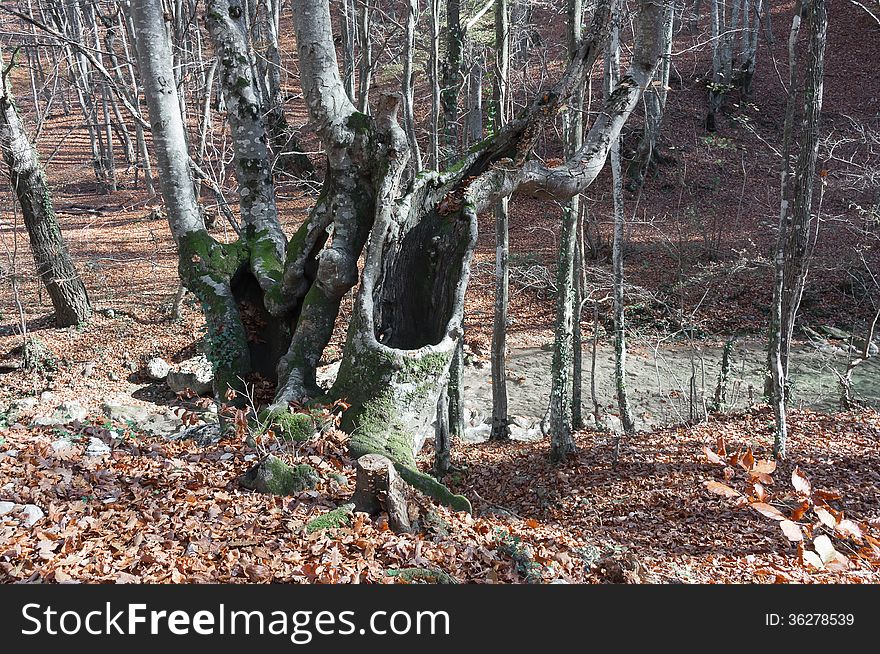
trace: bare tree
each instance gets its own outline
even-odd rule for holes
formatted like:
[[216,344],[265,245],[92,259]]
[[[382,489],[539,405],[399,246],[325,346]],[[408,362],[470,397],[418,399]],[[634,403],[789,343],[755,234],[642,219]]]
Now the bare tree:
[[[824,60],[828,18],[825,0],[803,0],[796,3],[789,40],[790,81],[784,133],[783,160],[781,179],[781,205],[777,241],[774,253],[774,287],[768,350],[770,396],[775,416],[776,428],[773,453],[783,459],[786,453],[787,427],[786,411],[788,371],[792,336],[814,246],[818,221],[812,214],[812,201],[819,141],[819,123],[822,105]],[[797,43],[802,17],[810,28],[805,59],[802,65],[803,76],[800,80]]]
[[[505,440],[509,438],[509,421],[506,360],[507,354],[506,334],[508,317],[509,291],[509,213],[508,200],[505,196],[494,206],[496,247],[494,312],[490,359],[492,387],[492,423],[490,440]],[[509,60],[510,56],[510,33],[508,0],[495,0],[495,78],[493,108],[494,130],[499,132],[507,121]]]
[[55,313],[55,324],[60,327],[76,325],[87,320],[91,313],[89,298],[70,256],[56,218],[49,188],[35,149],[28,137],[20,118],[10,84],[9,73],[14,64],[15,52],[7,67],[0,48],[0,150],[9,169],[11,184],[21,207],[37,272],[51,299]]
[[[615,385],[619,412],[624,431],[628,436],[635,432],[629,405],[626,383],[626,339],[624,269],[624,250],[625,224],[624,203],[620,149],[620,141],[618,137],[611,145],[610,157],[612,177],[612,189],[614,224],[612,247],[614,334],[615,366]],[[619,72],[619,32],[616,25],[608,47],[605,71],[605,92],[609,94],[617,83]],[[615,433],[612,460],[616,465],[619,457],[620,437]]]

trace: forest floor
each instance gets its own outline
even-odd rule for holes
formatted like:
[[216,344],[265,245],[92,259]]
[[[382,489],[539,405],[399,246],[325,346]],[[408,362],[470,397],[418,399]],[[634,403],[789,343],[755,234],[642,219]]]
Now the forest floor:
[[[775,45],[764,49],[752,99],[729,97],[716,134],[704,132],[706,52],[689,48],[706,33],[679,37],[662,150],[671,159],[628,196],[627,272],[631,349],[630,386],[644,431],[623,443],[621,462],[610,467],[613,434],[585,430],[577,435],[579,454],[560,468],[548,465],[546,440],[535,437],[506,444],[455,442],[452,486],[475,504],[473,517],[424,504],[419,535],[397,535],[363,516],[336,534],[304,534],[303,524],[349,497],[355,473],[341,434],[307,443],[286,457],[313,465],[322,477],[317,489],[286,499],[243,491],[236,481],[260,453],[236,440],[200,447],[191,442],[149,437],[125,424],[108,425],[99,408],[106,401],[180,408],[188,403],[143,375],[143,364],[156,355],[175,364],[197,353],[204,320],[189,297],[177,321],[169,316],[177,285],[175,248],[156,200],[134,187],[132,171],[120,171],[120,191],[98,195],[81,118],[56,111],[48,118],[39,142],[63,231],[97,310],[88,325],[64,330],[52,329],[49,303],[30,274],[30,254],[8,193],[1,196],[0,366],[15,363],[23,331],[46,344],[56,368],[36,374],[13,368],[0,374],[0,410],[14,400],[50,392],[54,403],[77,401],[90,411],[89,421],[60,428],[0,423],[0,581],[390,581],[387,571],[402,567],[437,568],[463,582],[572,581],[712,582],[879,582],[880,494],[880,415],[874,409],[826,414],[836,404],[836,375],[850,355],[819,352],[802,337],[795,355],[796,396],[806,408],[793,412],[790,457],[768,480],[752,475],[747,450],[760,461],[769,456],[771,416],[759,402],[761,343],[770,300],[769,253],[778,207],[778,158],[768,144],[780,141],[783,107],[777,67],[784,71],[787,3],[780,3],[774,15]],[[802,309],[803,323],[863,333],[880,299],[878,227],[861,210],[872,205],[871,171],[879,166],[872,135],[880,134],[880,79],[874,73],[879,33],[856,6],[832,2],[823,121],[823,223]],[[512,410],[533,424],[546,406],[560,209],[520,196],[511,204],[512,292],[509,333]],[[491,217],[481,217],[480,243],[467,300],[468,396],[476,428],[489,411],[488,350],[492,311],[494,243]],[[735,412],[686,427],[688,383],[696,367],[700,403],[714,391],[719,349],[730,336],[738,336]],[[603,173],[587,198],[601,235],[586,275],[596,300],[608,295],[610,181]],[[767,503],[818,535],[824,531],[847,562],[827,552],[821,565],[791,542]],[[289,228],[300,223],[316,195],[307,185],[279,183],[279,206]],[[608,363],[609,303],[600,304],[599,397],[605,409],[614,412]],[[876,358],[857,369],[857,393],[877,408],[880,374]],[[324,364],[338,360],[351,305],[348,297]],[[796,468],[817,488],[838,491],[841,497],[803,492],[790,483]],[[624,134],[624,152],[631,151],[640,130],[636,119]],[[46,515],[29,527],[23,505],[35,505]],[[86,454],[92,437],[110,447],[109,454]],[[221,221],[214,235],[223,241],[234,237]],[[586,342],[593,334],[589,307],[583,321]],[[547,15],[549,43],[560,22]],[[721,436],[728,454],[717,464]],[[53,448],[62,436],[73,445]],[[797,517],[808,495],[811,506]]]
[[[73,444],[56,451],[54,429],[7,428],[0,458],[0,491],[9,505],[0,505],[0,580],[37,582],[394,582],[393,571],[410,567],[446,572],[457,582],[774,583],[880,583],[880,415],[870,411],[830,416],[798,411],[792,416],[791,457],[773,473],[766,464],[771,438],[769,413],[760,409],[745,415],[720,417],[698,427],[665,429],[624,442],[619,465],[611,467],[609,437],[596,431],[577,434],[579,453],[560,467],[548,464],[546,443],[455,445],[453,487],[473,500],[474,514],[456,513],[423,501],[418,518],[420,533],[395,535],[384,520],[357,514],[349,527],[307,534],[304,524],[346,500],[354,485],[354,462],[345,455],[345,435],[336,431],[304,444],[287,458],[312,464],[322,478],[317,488],[293,497],[276,497],[242,490],[236,481],[258,455],[240,442],[224,441],[204,448],[189,441],[159,440],[99,424],[71,427]],[[801,551],[780,529],[783,512],[811,534],[813,543]],[[83,449],[94,438],[106,443],[110,451],[92,456]],[[32,526],[21,505],[42,507]]]

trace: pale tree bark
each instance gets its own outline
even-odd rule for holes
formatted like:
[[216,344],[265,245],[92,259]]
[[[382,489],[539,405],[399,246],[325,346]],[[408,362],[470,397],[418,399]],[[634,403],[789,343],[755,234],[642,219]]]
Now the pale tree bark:
[[468,75],[468,98],[467,102],[468,108],[466,120],[466,133],[468,146],[475,144],[483,139],[483,89],[484,59],[481,53],[474,53]]
[[355,53],[357,29],[357,13],[355,0],[342,0],[342,16],[340,21],[342,30],[343,82],[348,98],[353,104],[356,100],[355,73]]
[[[572,361],[571,422],[573,429],[578,430],[584,427],[582,407],[583,383],[583,360],[581,320],[583,305],[584,283],[584,241],[583,236],[584,208],[579,195],[575,195],[569,202],[565,211],[573,216],[574,224],[575,256],[573,273],[574,279],[572,302],[573,319],[572,326]],[[572,156],[582,145],[583,133],[584,85],[580,85],[573,94],[569,109],[563,114],[564,142],[567,157]],[[568,0],[568,36],[569,56],[574,58],[580,46],[582,37],[583,0]]]
[[209,353],[215,365],[215,392],[222,398],[228,388],[240,388],[239,372],[250,369],[250,354],[246,346],[247,336],[231,289],[236,253],[215,241],[207,232],[199,210],[190,173],[189,157],[175,79],[172,73],[172,56],[161,3],[157,0],[132,0],[130,4],[131,19],[137,38],[138,64],[149,113],[160,188],[165,202],[169,226],[178,247],[180,276],[183,283],[200,300],[208,329]]
[[372,79],[373,57],[371,30],[371,7],[370,0],[362,0],[360,10],[357,19],[357,38],[360,54],[357,103],[358,111],[365,114],[369,114],[369,95]]
[[[272,168],[276,175],[280,172],[299,177],[310,177],[315,173],[314,169],[285,113],[282,83],[282,65],[279,40],[281,0],[249,0],[255,15],[256,25],[251,28],[256,30],[264,47],[255,63],[255,68],[261,75],[257,85],[260,95],[263,115],[265,116],[267,134],[272,155]],[[205,93],[210,97],[210,87]]]
[[[509,211],[508,200],[505,196],[494,207],[496,248],[495,269],[495,289],[493,323],[490,358],[492,390],[492,415],[490,440],[506,440],[510,436],[506,360],[507,354],[506,335],[509,299]],[[507,123],[508,87],[510,49],[510,33],[508,0],[495,0],[495,79],[493,109],[494,129],[497,133]]]
[[[461,23],[460,0],[447,0],[447,25],[446,54],[443,64],[441,98],[445,144],[444,159],[447,164],[459,159],[461,146],[458,104],[459,92],[462,85],[462,62],[464,42],[464,31]],[[462,347],[460,342],[450,367],[450,377],[438,403],[438,413],[435,436],[437,443],[438,462],[442,463],[443,473],[451,470],[450,451],[453,432],[459,435],[463,432],[463,385],[461,377],[462,373],[458,350]]]
[[[713,133],[716,129],[716,115],[720,110],[726,93],[731,86],[732,78],[732,63],[733,55],[732,48],[734,31],[736,26],[738,11],[732,17],[729,5],[730,0],[710,0],[710,21],[713,52],[712,63],[712,75],[709,83],[708,98],[708,111],[706,121],[706,129]],[[734,0],[734,7],[738,6],[738,1]]]
[[[126,0],[123,4],[124,11],[121,11],[118,19],[123,43],[123,50],[126,61],[126,68],[128,72],[128,83],[120,82],[119,89],[129,97],[129,105],[139,114],[141,109],[140,91],[141,87],[137,73],[132,62],[135,58],[133,51],[135,38],[130,15],[129,2]],[[139,168],[143,170],[144,176],[145,189],[149,195],[155,195],[155,184],[149,152],[147,146],[144,128],[141,120],[135,120],[136,137],[138,146]]]
[[35,149],[28,137],[19,115],[8,77],[10,70],[6,65],[0,47],[0,150],[9,169],[12,188],[20,205],[38,275],[50,298],[55,312],[54,319],[56,326],[65,327],[84,323],[92,313],[86,290],[71,259],[57,222],[47,181]]
[[417,138],[414,113],[413,64],[415,45],[416,20],[418,13],[418,0],[407,0],[407,12],[405,32],[405,43],[403,57],[402,91],[403,95],[403,123],[412,156],[412,164],[416,175],[423,169],[421,150]]
[[[818,219],[812,215],[812,199],[815,182],[823,88],[824,61],[828,19],[826,0],[804,0],[796,4],[790,36],[790,63],[792,70],[783,148],[782,193],[778,236],[774,259],[774,292],[768,353],[773,405],[776,424],[773,454],[783,459],[786,454],[787,426],[786,408],[787,384],[791,341],[818,228]],[[802,11],[809,30],[802,81],[798,82],[797,39]]]
[[759,27],[764,0],[743,0],[743,19],[742,52],[739,68],[738,86],[746,96],[750,96],[752,91],[752,83],[756,67],[758,47]]
[[[624,253],[625,223],[624,202],[620,153],[620,141],[618,137],[612,145],[610,155],[612,178],[612,192],[614,223],[612,244],[613,310],[614,317],[615,387],[619,412],[624,431],[629,436],[635,431],[629,405],[626,384],[626,342],[624,276]],[[616,84],[619,74],[619,32],[615,29],[610,40],[605,70],[605,91],[609,94]],[[615,433],[613,442],[612,463],[616,464],[619,458],[620,444],[620,435]]]

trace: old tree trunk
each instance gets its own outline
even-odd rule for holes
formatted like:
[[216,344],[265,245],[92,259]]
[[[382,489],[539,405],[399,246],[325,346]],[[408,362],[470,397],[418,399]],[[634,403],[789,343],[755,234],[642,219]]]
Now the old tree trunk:
[[[518,190],[560,201],[583,191],[601,170],[611,145],[656,70],[663,3],[641,0],[633,62],[607,101],[580,149],[559,167],[547,168],[529,156],[539,135],[584,79],[607,37],[612,0],[600,0],[590,30],[561,80],[539,97],[522,115],[473,149],[447,172],[412,173],[410,144],[396,117],[402,98],[388,93],[375,100],[371,116],[358,111],[346,93],[335,51],[328,0],[292,0],[302,91],[326,156],[322,190],[307,220],[289,239],[282,231],[275,206],[271,172],[247,43],[243,0],[209,0],[205,15],[220,61],[219,78],[225,95],[236,148],[234,164],[240,191],[241,237],[230,245],[218,242],[207,232],[196,209],[173,80],[160,0],[138,0],[130,3],[138,34],[138,58],[149,108],[161,184],[172,232],[178,244],[181,280],[202,301],[218,397],[257,374],[278,384],[272,411],[286,412],[290,403],[344,399],[350,406],[343,415],[342,428],[351,433],[350,448],[354,455],[378,454],[390,458],[406,481],[454,508],[468,511],[470,504],[418,469],[415,463],[460,338],[465,290],[477,237],[477,215]],[[360,281],[338,378],[329,392],[317,387],[315,371],[336,324],[341,300]]]
[[13,63],[7,69],[0,49],[0,152],[8,167],[11,184],[20,205],[37,272],[53,304],[55,325],[59,327],[73,326],[87,320],[92,312],[87,293],[70,256],[56,218],[48,185],[35,148],[31,143],[22,124],[8,78]]

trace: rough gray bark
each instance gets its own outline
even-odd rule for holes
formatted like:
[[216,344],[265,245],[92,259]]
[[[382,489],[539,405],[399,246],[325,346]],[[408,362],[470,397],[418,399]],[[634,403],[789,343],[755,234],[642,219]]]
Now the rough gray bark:
[[739,17],[739,0],[732,0],[732,10],[729,4],[731,0],[710,0],[711,8],[710,14],[711,36],[713,47],[712,72],[708,93],[708,111],[706,121],[706,129],[713,133],[716,129],[716,116],[722,105],[726,92],[732,87],[733,77],[733,49],[734,35],[738,29]]
[[[583,270],[584,248],[583,229],[584,209],[579,195],[575,195],[570,201],[566,210],[574,216],[575,257],[573,271],[572,320],[572,363],[571,418],[572,428],[576,430],[583,428],[584,424],[582,411],[583,379],[582,371],[583,365],[581,318],[583,306],[584,281]],[[566,156],[572,156],[582,145],[583,133],[584,84],[575,89],[570,105],[570,109],[564,114],[564,141]],[[569,32],[568,36],[569,56],[573,57],[582,43],[583,0],[569,0],[568,9]]]
[[[554,346],[551,367],[551,387],[549,411],[549,425],[551,441],[551,459],[557,462],[576,450],[572,435],[574,411],[571,405],[574,396],[573,387],[575,361],[575,319],[579,324],[580,310],[576,288],[575,262],[577,255],[579,217],[580,212],[579,195],[573,195],[564,211],[557,271],[557,301]],[[580,111],[583,101],[583,83],[573,91],[571,106],[564,115],[564,144],[567,158],[573,156],[582,145],[583,133]],[[569,35],[569,57],[575,57],[581,41],[581,27],[580,23],[582,6],[579,0],[570,0],[568,7]],[[617,28],[612,28],[612,43]]]
[[743,0],[743,20],[742,53],[739,64],[738,81],[738,86],[746,96],[751,95],[753,79],[756,67],[758,46],[759,27],[764,0]]
[[[815,182],[823,88],[824,60],[828,18],[825,0],[804,0],[796,3],[789,43],[791,75],[783,148],[782,193],[778,235],[774,256],[774,289],[768,350],[770,393],[776,425],[773,453],[780,458],[785,458],[787,434],[786,401],[786,384],[792,335],[807,275],[818,223],[811,213],[813,190]],[[797,43],[802,9],[809,31],[802,81],[798,84]],[[796,158],[793,153],[795,145],[799,150]]]
[[178,246],[179,256],[178,272],[184,285],[200,300],[208,328],[209,353],[215,366],[215,393],[222,398],[227,389],[240,387],[239,374],[250,369],[250,355],[247,345],[247,336],[231,287],[232,275],[238,270],[238,253],[231,248],[218,243],[207,233],[198,206],[190,173],[190,162],[174,76],[169,74],[172,69],[172,57],[161,3],[157,0],[135,0],[130,3],[131,20],[137,37],[136,44],[140,74],[149,111],[159,181],[166,208],[170,230]]
[[371,11],[370,0],[362,0],[359,14],[357,18],[357,40],[360,52],[360,59],[358,81],[357,107],[359,112],[369,114],[369,95],[372,79],[373,57],[371,31]]
[[643,132],[639,143],[634,161],[630,165],[630,176],[636,185],[641,183],[647,170],[652,164],[662,159],[658,156],[657,144],[668,94],[669,79],[671,68],[671,52],[673,39],[674,7],[670,4],[666,9],[664,16],[663,40],[662,45],[663,57],[657,75],[652,83],[644,93],[645,121]]
[[[624,282],[624,253],[625,221],[622,172],[620,157],[620,142],[618,137],[612,145],[610,155],[612,178],[612,189],[614,224],[612,244],[613,309],[614,319],[615,387],[619,412],[624,431],[628,436],[635,432],[629,404],[626,383],[626,336]],[[619,72],[619,45],[618,34],[616,29],[611,38],[605,70],[605,88],[607,93],[616,85]],[[615,434],[612,461],[615,465],[619,459],[620,436]]]
[[[208,0],[206,7],[206,21],[212,36],[219,66],[219,80],[224,96],[227,112],[227,118],[235,145],[233,162],[238,183],[240,213],[250,247],[267,249],[267,256],[250,258],[251,271],[265,293],[279,285],[281,272],[278,264],[283,258],[287,240],[281,228],[275,201],[275,191],[268,145],[269,137],[265,126],[253,73],[255,69],[247,43],[247,32],[240,0]],[[281,300],[271,293],[264,296],[267,311],[278,314],[284,308]]]
[[11,184],[20,205],[37,272],[53,304],[56,326],[65,327],[79,324],[87,320],[92,312],[86,290],[71,259],[57,222],[46,178],[35,149],[28,138],[18,112],[9,81],[7,68],[0,49],[0,150],[9,169]]
[[415,46],[416,17],[418,13],[418,0],[407,0],[407,15],[405,33],[405,43],[403,57],[402,91],[403,95],[403,123],[412,156],[412,164],[416,174],[422,171],[422,157],[416,133],[414,111],[413,68],[413,61]]
[[445,138],[445,161],[452,161],[457,157],[460,149],[460,130],[458,106],[459,95],[463,82],[463,59],[464,37],[461,21],[461,0],[446,0],[446,52],[442,67],[441,101],[443,118],[443,131]]
[[[493,323],[490,358],[492,391],[492,416],[490,440],[505,440],[509,438],[509,423],[506,360],[507,354],[506,337],[509,297],[509,217],[508,198],[501,198],[494,207],[496,248],[495,267],[495,289]],[[507,123],[508,87],[510,41],[508,0],[495,0],[495,54],[494,117],[494,131],[499,131]]]
[[440,0],[428,0],[429,10],[429,36],[428,77],[431,93],[429,140],[429,163],[436,170],[440,170],[442,163],[440,148],[441,85],[440,74]]
[[483,139],[483,103],[482,99],[483,87],[484,59],[481,54],[476,54],[473,59],[468,76],[468,110],[466,120],[466,132],[468,145],[475,144]]

